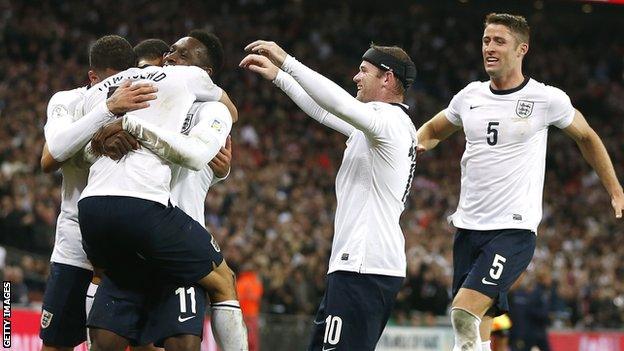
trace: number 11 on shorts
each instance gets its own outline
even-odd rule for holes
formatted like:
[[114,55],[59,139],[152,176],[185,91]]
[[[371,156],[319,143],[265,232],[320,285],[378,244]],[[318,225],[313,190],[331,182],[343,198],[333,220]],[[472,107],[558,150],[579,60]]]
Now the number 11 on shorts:
[[175,295],[179,295],[180,303],[180,311],[182,314],[187,313],[187,309],[186,294],[188,294],[190,298],[191,306],[191,312],[196,315],[196,308],[195,291],[194,287],[190,287],[185,291],[185,287],[181,287],[175,290]]

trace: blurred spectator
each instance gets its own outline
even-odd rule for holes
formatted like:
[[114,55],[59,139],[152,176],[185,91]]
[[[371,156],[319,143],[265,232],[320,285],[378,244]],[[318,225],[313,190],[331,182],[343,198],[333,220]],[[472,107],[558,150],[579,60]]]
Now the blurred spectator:
[[243,315],[244,320],[247,327],[249,346],[249,351],[258,351],[260,346],[259,339],[259,315],[263,289],[262,283],[257,273],[253,270],[249,264],[243,265],[243,270],[238,276],[236,282],[236,288]]
[[24,284],[23,273],[21,267],[15,266],[6,266],[4,272],[4,280],[11,282],[11,304],[18,306],[24,306],[28,304],[28,289],[25,283]]

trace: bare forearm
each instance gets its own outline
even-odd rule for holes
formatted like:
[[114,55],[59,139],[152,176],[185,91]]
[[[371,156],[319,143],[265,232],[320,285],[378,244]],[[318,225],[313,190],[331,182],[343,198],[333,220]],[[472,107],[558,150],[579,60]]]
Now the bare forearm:
[[599,177],[603,185],[611,197],[622,195],[622,187],[618,180],[611,160],[604,145],[596,133],[593,130],[587,137],[581,140],[577,141],[577,143],[585,160],[591,165]]
[[462,127],[452,124],[447,118],[442,110],[418,129],[417,134],[418,142],[425,150],[429,150],[437,146],[439,142],[447,138]]
[[45,173],[50,173],[55,171],[59,169],[62,165],[62,163],[56,161],[52,156],[49,151],[47,144],[45,144],[43,148],[42,155],[40,162],[42,170]]
[[417,134],[418,143],[423,146],[425,150],[430,150],[436,147],[440,141],[440,139],[435,137],[432,129],[433,129],[429,122],[419,128]]

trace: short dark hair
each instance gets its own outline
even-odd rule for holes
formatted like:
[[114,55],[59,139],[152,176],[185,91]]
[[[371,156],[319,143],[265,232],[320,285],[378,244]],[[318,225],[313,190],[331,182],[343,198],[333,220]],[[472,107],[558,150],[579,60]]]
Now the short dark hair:
[[223,66],[224,56],[223,48],[222,44],[220,40],[215,34],[202,30],[196,30],[189,32],[188,36],[193,38],[199,41],[206,47],[208,56],[207,58],[208,62],[205,62],[205,65],[211,67],[216,74]]
[[160,39],[146,39],[137,44],[133,49],[139,61],[143,59],[148,60],[153,60],[162,58],[164,54],[169,51],[169,45],[164,41]]
[[485,27],[490,24],[499,24],[508,27],[512,34],[516,39],[518,43],[529,43],[530,33],[530,28],[525,17],[517,15],[513,15],[504,13],[491,13],[486,16],[484,24]]
[[[371,43],[370,48],[377,50],[393,57],[406,66],[416,67],[415,66],[412,60],[405,50],[400,47],[396,46],[382,46]],[[408,84],[404,83],[397,75],[397,79],[401,84],[397,85],[398,93],[404,94],[406,90],[411,82]]]
[[91,69],[101,71],[107,69],[113,69],[117,71],[122,71],[132,67],[136,66],[136,56],[130,44],[125,38],[115,35],[107,35],[96,40],[89,50],[89,62]]

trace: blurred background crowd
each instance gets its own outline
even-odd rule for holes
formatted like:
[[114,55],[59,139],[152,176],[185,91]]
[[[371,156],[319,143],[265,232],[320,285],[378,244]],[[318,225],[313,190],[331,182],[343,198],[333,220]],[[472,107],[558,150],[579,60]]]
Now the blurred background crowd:
[[[334,179],[345,147],[345,137],[308,119],[276,86],[238,68],[245,44],[257,39],[275,40],[295,57],[354,93],[355,87],[351,80],[369,43],[404,46],[418,67],[418,76],[407,96],[417,127],[447,105],[452,96],[472,80],[486,80],[481,61],[480,40],[484,16],[491,11],[505,11],[525,15],[532,28],[530,50],[525,62],[525,74],[564,90],[605,142],[621,180],[624,173],[624,42],[621,30],[622,8],[573,2],[541,1],[505,2],[505,8],[497,1],[397,1],[384,8],[372,1],[349,2],[288,0],[186,1],[137,1],[127,2],[54,0],[33,2],[0,0],[0,246],[0,262],[5,280],[13,281],[13,303],[36,305],[42,298],[60,202],[61,173],[43,174],[39,167],[47,102],[54,92],[87,84],[88,46],[100,36],[113,33],[126,37],[133,45],[152,36],[172,43],[193,28],[209,29],[221,37],[226,53],[226,68],[214,79],[236,102],[241,117],[233,130],[233,159],[230,177],[210,190],[206,203],[206,223],[222,247],[228,261],[241,275],[243,284],[262,285],[263,295],[256,286],[248,298],[263,314],[314,314],[323,290],[332,237],[335,205]],[[603,328],[622,327],[624,309],[624,223],[615,221],[607,194],[571,139],[554,129],[549,137],[543,220],[539,230],[538,247],[530,269],[515,289],[527,296],[541,288],[537,298],[546,299],[546,324],[562,327]],[[445,219],[456,207],[459,194],[459,161],[465,145],[462,132],[454,137],[419,159],[410,197],[401,221],[407,243],[408,275],[391,322],[406,325],[430,325],[446,314],[450,298],[453,230]]]

